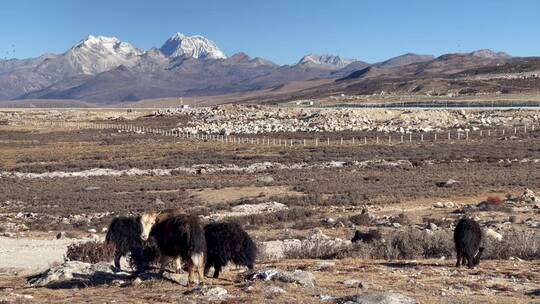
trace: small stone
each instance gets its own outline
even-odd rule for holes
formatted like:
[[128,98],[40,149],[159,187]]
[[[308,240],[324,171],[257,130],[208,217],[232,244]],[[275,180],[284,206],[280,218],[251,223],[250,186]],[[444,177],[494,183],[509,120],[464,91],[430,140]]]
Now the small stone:
[[60,232],[56,235],[56,239],[62,240],[66,238],[66,234],[63,230],[62,232]]
[[257,177],[257,181],[264,183],[270,183],[274,182],[274,178],[271,176],[262,176],[258,178]]
[[102,189],[99,187],[92,186],[84,188],[85,191],[94,191]]
[[93,228],[89,229],[88,228],[87,232],[92,233],[97,233],[97,230]]
[[143,282],[141,278],[138,277],[132,281],[132,286],[137,287],[135,286],[140,286],[142,283]]
[[287,292],[283,289],[277,286],[271,286],[265,289],[268,293],[279,294],[283,294]]
[[438,226],[432,222],[431,221],[428,225],[428,229],[433,230],[437,230],[438,228]]
[[183,286],[188,286],[188,282],[184,275],[182,275],[175,273],[164,272],[163,275],[162,273],[163,278],[167,279],[173,282]]
[[227,290],[221,287],[213,287],[215,288],[207,289],[209,290],[203,292],[203,295],[209,298],[210,301],[221,300],[222,300],[227,297],[228,292],[227,291]]
[[331,261],[321,261],[314,265],[313,269],[317,271],[326,271],[331,269],[335,266],[335,262]]
[[395,228],[400,228],[401,226],[402,225],[396,222],[395,222],[391,224],[393,225],[392,226]]

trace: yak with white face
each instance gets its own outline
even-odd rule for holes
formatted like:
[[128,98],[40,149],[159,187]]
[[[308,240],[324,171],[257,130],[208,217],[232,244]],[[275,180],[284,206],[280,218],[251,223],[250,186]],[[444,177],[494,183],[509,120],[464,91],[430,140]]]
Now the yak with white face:
[[140,236],[143,241],[147,241],[149,237],[150,233],[151,230],[156,223],[159,213],[145,213],[140,216],[141,234]]

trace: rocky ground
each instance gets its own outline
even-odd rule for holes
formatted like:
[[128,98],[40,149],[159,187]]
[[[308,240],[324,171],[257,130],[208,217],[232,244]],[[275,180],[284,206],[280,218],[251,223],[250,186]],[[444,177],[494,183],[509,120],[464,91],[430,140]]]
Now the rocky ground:
[[[243,303],[322,303],[476,303],[533,303],[539,301],[540,217],[540,166],[538,130],[510,139],[496,137],[445,143],[407,143],[396,145],[301,147],[290,148],[219,145],[209,142],[105,130],[44,129],[16,123],[30,113],[21,114],[0,127],[1,158],[0,166],[0,302],[164,302],[194,303],[205,302]],[[74,261],[64,262],[66,246],[74,242],[102,240],[112,216],[178,207],[200,216],[204,222],[223,219],[238,221],[258,243],[260,251],[256,272],[248,273],[242,268],[228,267],[219,280],[209,279],[206,288],[185,287],[185,274],[168,275],[164,280],[151,271],[137,276],[111,268],[109,263],[90,264]],[[455,269],[452,235],[453,224],[465,214],[479,221],[484,231],[485,258],[475,270]],[[128,120],[146,126],[175,128],[206,119],[187,119],[184,115],[141,117],[147,114],[131,112]],[[497,114],[483,113],[484,117],[502,117],[498,124],[537,119],[534,112],[501,112]],[[355,230],[379,232],[382,238],[374,242],[350,243]],[[118,120],[125,112],[91,113],[87,117]],[[477,114],[467,112],[465,116],[476,117],[470,124],[459,124],[460,128],[478,127]],[[47,112],[40,112],[38,120],[48,116]],[[60,111],[53,114],[58,117],[65,115]]]
[[474,130],[481,128],[533,126],[540,123],[540,117],[537,111],[524,111],[520,110],[506,111],[491,111],[479,110],[475,111],[455,110],[420,110],[416,109],[406,110],[362,109],[326,109],[271,107],[260,106],[242,106],[226,105],[210,108],[167,109],[155,111],[155,116],[187,116],[193,119],[185,126],[178,128],[180,132],[196,134],[253,134],[305,132],[312,133],[356,131],[370,131],[407,133],[416,132],[431,132],[451,129]]

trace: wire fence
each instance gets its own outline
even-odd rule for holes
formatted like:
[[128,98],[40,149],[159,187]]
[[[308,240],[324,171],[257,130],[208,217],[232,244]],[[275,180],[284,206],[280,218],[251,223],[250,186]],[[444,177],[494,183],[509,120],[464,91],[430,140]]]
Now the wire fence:
[[223,144],[240,145],[292,147],[352,146],[375,145],[417,144],[434,143],[452,143],[466,141],[475,141],[489,139],[495,139],[503,137],[513,138],[532,138],[536,139],[540,137],[539,127],[534,124],[508,127],[486,128],[471,130],[457,130],[401,133],[397,132],[367,132],[363,135],[359,134],[353,136],[341,137],[335,135],[329,136],[318,136],[312,133],[308,138],[297,135],[286,138],[279,135],[254,135],[250,136],[211,134],[198,134],[186,133],[175,130],[171,130],[141,126],[129,124],[83,122],[49,121],[44,122],[34,121],[26,121],[21,124],[50,129],[57,128],[72,130],[92,129],[105,130],[116,130],[120,132],[128,132],[136,134],[151,134],[159,136],[195,141],[215,142]]

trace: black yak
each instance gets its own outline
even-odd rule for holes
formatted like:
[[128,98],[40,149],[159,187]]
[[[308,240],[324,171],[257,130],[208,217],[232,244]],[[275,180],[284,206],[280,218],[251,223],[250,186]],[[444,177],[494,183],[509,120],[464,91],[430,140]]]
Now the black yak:
[[209,223],[204,229],[207,246],[207,258],[204,272],[206,276],[211,266],[214,268],[214,272],[213,277],[217,279],[222,268],[230,262],[240,266],[244,266],[251,270],[253,269],[257,253],[257,249],[255,244],[249,235],[237,223]]
[[478,265],[484,248],[480,247],[482,232],[478,223],[471,219],[461,219],[458,223],[454,231],[454,239],[455,243],[457,260],[456,267],[467,264],[470,269]]
[[355,242],[362,241],[366,243],[370,243],[377,240],[381,240],[383,238],[378,230],[370,230],[367,232],[362,232],[358,230],[357,229],[355,233],[351,241],[351,242]]
[[[156,224],[161,222],[169,218],[176,216],[185,215],[181,209],[168,209],[158,212],[149,212],[141,214],[139,217],[140,229],[139,238],[144,241],[148,241],[150,233],[152,229]],[[177,273],[181,268],[181,262],[179,257],[175,257],[175,267]],[[164,267],[163,262],[161,267]],[[164,260],[167,257],[163,257]]]
[[141,271],[149,267],[152,262],[159,256],[159,253],[154,246],[142,240],[140,236],[141,232],[140,219],[137,217],[129,217],[121,216],[113,219],[110,224],[106,235],[105,242],[108,244],[113,244],[115,248],[114,266],[120,270],[120,261],[121,257],[126,256],[129,252],[131,255],[131,261],[137,270]]
[[188,284],[194,283],[194,273],[197,272],[198,276],[199,284],[204,284],[204,268],[206,245],[204,231],[196,216],[179,215],[164,219],[155,224],[151,230],[149,236],[155,239],[159,248],[161,255],[161,273],[163,273],[168,260],[172,258],[176,260],[177,264],[177,271],[180,267],[179,258],[186,264],[188,272]]

